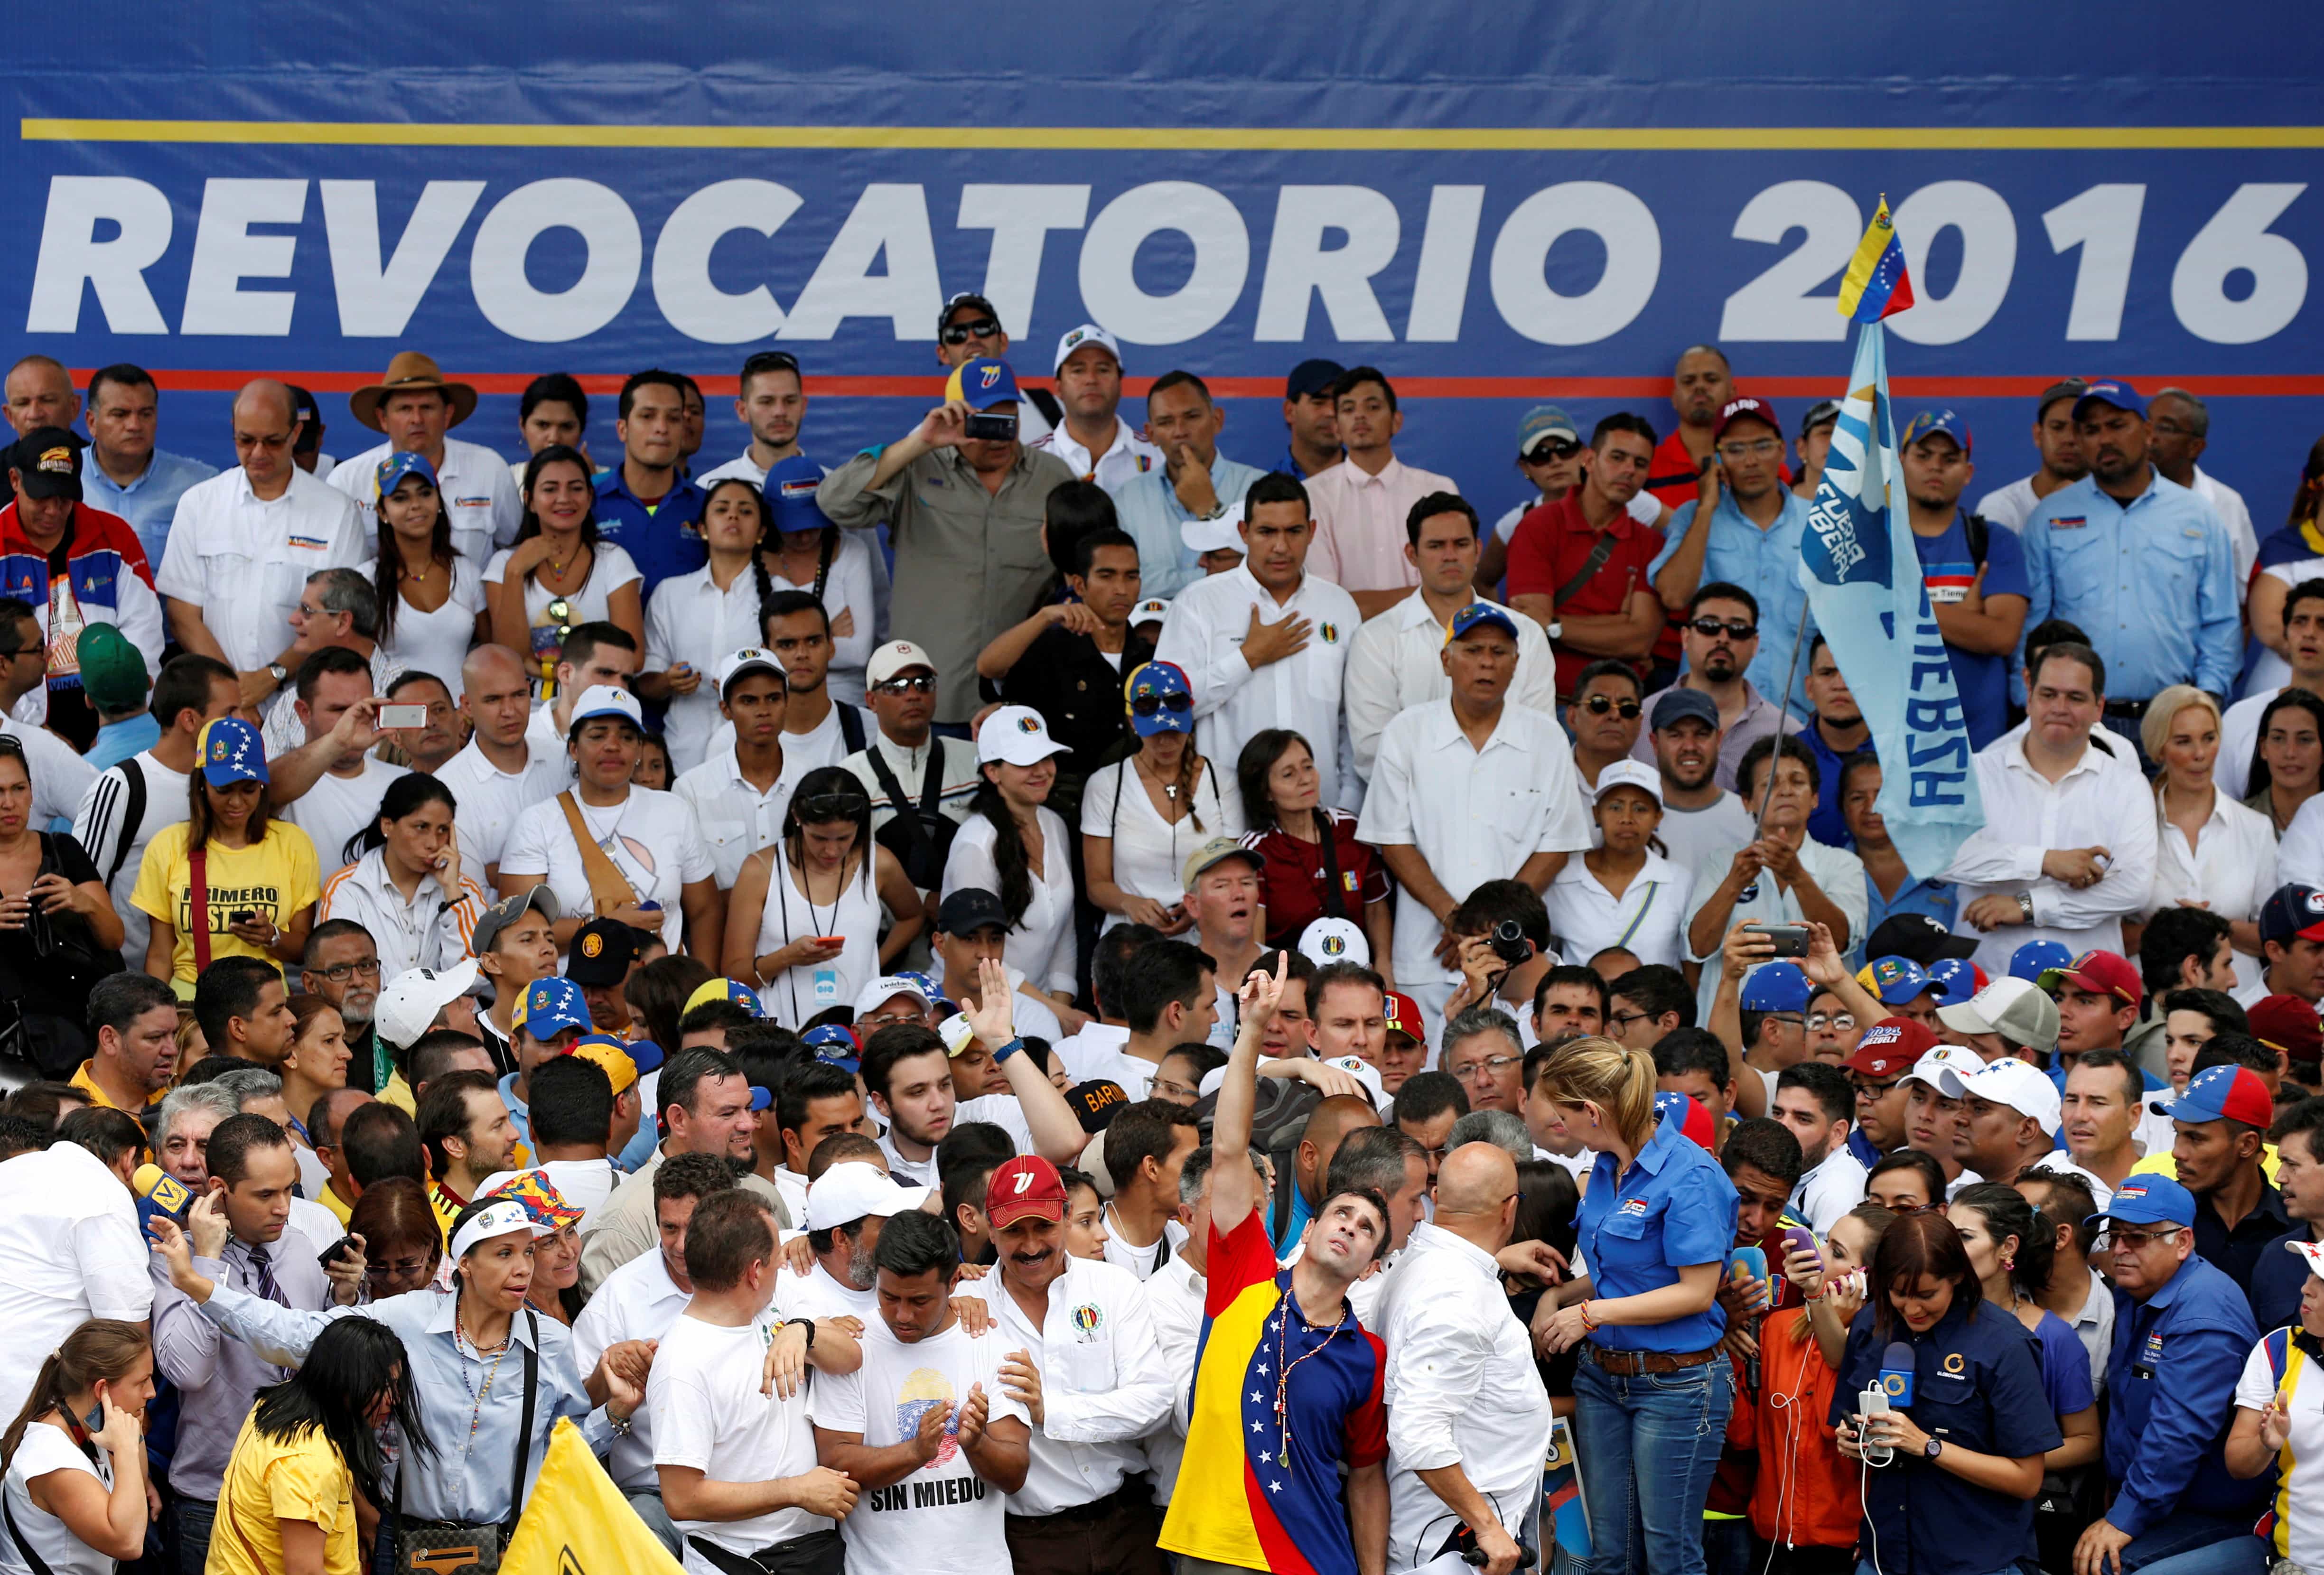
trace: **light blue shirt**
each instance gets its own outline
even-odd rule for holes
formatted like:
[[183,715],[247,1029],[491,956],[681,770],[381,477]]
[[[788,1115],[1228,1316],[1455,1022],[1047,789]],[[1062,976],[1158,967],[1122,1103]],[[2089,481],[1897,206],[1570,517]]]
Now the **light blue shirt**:
[[[1120,524],[1136,540],[1139,552],[1142,597],[1171,598],[1202,575],[1194,553],[1185,546],[1179,527],[1194,518],[1177,497],[1165,467],[1135,474],[1112,494]],[[1222,503],[1238,502],[1264,471],[1222,456],[1215,457],[1210,471],[1215,494]]]
[[[202,1308],[203,1314],[268,1361],[296,1368],[326,1326],[343,1316],[365,1316],[383,1323],[400,1338],[410,1366],[419,1413],[438,1451],[432,1459],[402,1449],[404,1510],[414,1518],[490,1525],[512,1517],[510,1496],[523,1406],[523,1348],[539,1339],[538,1383],[526,1489],[529,1494],[545,1459],[551,1430],[559,1417],[572,1417],[593,1451],[602,1455],[611,1447],[611,1426],[602,1410],[593,1408],[572,1354],[570,1330],[554,1319],[518,1312],[512,1322],[512,1341],[495,1376],[491,1357],[480,1360],[466,1344],[456,1349],[453,1331],[456,1293],[425,1288],[362,1306],[312,1312],[287,1308],[220,1283]],[[484,1390],[488,1375],[493,1379],[479,1408],[471,1396]]]
[[158,723],[148,710],[126,720],[101,725],[84,760],[99,773],[159,743],[161,734]]
[[82,470],[83,500],[91,507],[120,516],[131,525],[145,551],[150,566],[157,573],[167,544],[180,498],[189,488],[218,474],[217,469],[200,461],[155,449],[144,474],[125,485],[115,483],[96,462],[93,454]]
[[[1740,512],[1730,492],[1722,490],[1711,520],[1700,585],[1726,582],[1748,590],[1758,603],[1759,647],[1747,671],[1753,685],[1769,697],[1784,696],[1786,663],[1794,667],[1788,705],[1792,714],[1804,720],[1811,713],[1803,685],[1808,667],[1806,641],[1813,633],[1799,634],[1806,612],[1806,596],[1798,578],[1802,539],[1809,516],[1809,503],[1781,487],[1782,512],[1766,530]],[[1649,576],[1658,574],[1682,546],[1697,512],[1698,504],[1690,501],[1673,512],[1665,545],[1649,567]],[[1797,662],[1792,662],[1794,640],[1801,640]]]
[[2026,631],[2054,616],[2080,625],[2107,668],[2106,688],[2108,700],[2146,700],[2172,684],[2190,683],[2223,697],[2230,692],[2240,667],[2240,627],[2231,540],[2214,511],[2200,495],[2151,471],[2149,486],[2126,507],[2086,476],[2037,502],[2020,530],[2032,593]]

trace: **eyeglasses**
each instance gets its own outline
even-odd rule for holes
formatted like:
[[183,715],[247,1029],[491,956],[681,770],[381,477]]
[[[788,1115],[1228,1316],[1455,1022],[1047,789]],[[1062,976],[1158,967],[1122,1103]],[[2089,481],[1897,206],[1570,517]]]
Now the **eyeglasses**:
[[864,796],[840,793],[819,795],[797,801],[798,819],[804,824],[856,819],[870,810],[870,800]]
[[1721,456],[1730,460],[1769,456],[1781,452],[1782,443],[1775,438],[1764,438],[1746,443],[1721,444],[1718,447]]
[[1803,1014],[1777,1011],[1763,1013],[1761,1021],[1771,1021],[1804,1026]]
[[1460,1080],[1474,1082],[1500,1075],[1509,1068],[1520,1065],[1522,1058],[1517,1056],[1499,1055],[1467,1064],[1452,1074]]
[[936,687],[936,678],[929,674],[911,677],[899,677],[872,686],[872,691],[891,695],[902,695],[908,694],[932,694]]
[[1138,695],[1130,700],[1130,708],[1134,714],[1150,718],[1165,709],[1174,713],[1190,712],[1192,704],[1191,695],[1185,693],[1175,692],[1167,694],[1147,693]]
[[2159,1230],[2121,1230],[2109,1228],[2099,1232],[2094,1243],[2094,1251],[2126,1250],[2135,1253],[2153,1244],[2161,1243],[2169,1245],[2183,1227],[2172,1226]]
[[1581,703],[1584,710],[1595,715],[1605,715],[1610,709],[1625,720],[1635,720],[1642,714],[1642,704],[1635,698],[1618,700],[1602,693],[1589,695]]
[[1537,444],[1520,456],[1526,463],[1536,465],[1567,460],[1580,452],[1582,446],[1577,442],[1554,438]]
[[1609,1026],[1618,1029],[1627,1027],[1631,1023],[1650,1019],[1655,1014],[1640,1011],[1632,1012],[1616,1012],[1609,1018]]
[[378,958],[374,958],[314,970],[335,984],[342,984],[357,976],[377,979],[382,973],[382,965]]
[[1831,1029],[1844,1032],[1853,1029],[1857,1024],[1851,1013],[1810,1013],[1805,1019],[1805,1027],[1812,1030]]
[[1198,1090],[1171,1079],[1157,1077],[1149,1082],[1149,1096],[1194,1102],[1199,1096]]
[[963,323],[947,326],[943,331],[941,336],[945,344],[954,345],[964,344],[972,338],[987,338],[998,336],[1001,331],[1000,324],[991,318],[984,318]]
[[0,653],[0,659],[13,659],[27,656],[46,656],[46,646],[37,645],[32,647],[14,648]]
[[1757,624],[1738,619],[1724,621],[1706,615],[1691,620],[1688,626],[1695,632],[1709,638],[1716,638],[1723,633],[1734,640],[1756,640],[1757,633]]

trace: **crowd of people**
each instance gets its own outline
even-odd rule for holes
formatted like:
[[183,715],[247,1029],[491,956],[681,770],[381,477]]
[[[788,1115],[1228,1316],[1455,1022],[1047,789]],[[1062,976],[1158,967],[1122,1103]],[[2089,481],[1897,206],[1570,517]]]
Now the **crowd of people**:
[[1084,324],[1024,383],[991,303],[955,296],[936,324],[945,394],[908,431],[828,468],[809,456],[807,374],[779,350],[742,364],[742,454],[710,463],[698,383],[664,369],[627,377],[604,465],[578,381],[544,374],[521,401],[521,459],[456,437],[477,392],[409,349],[348,404],[380,443],[334,462],[310,393],[260,378],[234,401],[231,470],[162,451],[154,378],[26,356],[5,377],[10,500],[0,516],[0,1053],[21,1083],[0,1109],[0,1575],[386,1575],[494,1565],[567,1418],[651,1537],[696,1575],[868,1570],[1387,1575],[1431,1569],[2089,1575],[2324,1569],[2324,442],[2273,533],[2200,464],[2210,416],[2191,393],[2067,378],[2035,401],[2030,475],[1971,497],[1973,436],[1953,410],[1920,411],[1900,433],[1902,493],[1973,742],[1986,821],[1941,870],[1910,869],[1883,821],[1873,731],[1808,612],[1796,566],[1838,405],[1781,416],[1706,345],[1678,358],[1671,412],[1529,410],[1516,435],[1524,500],[1488,522],[1457,481],[1404,464],[1391,377],[1311,359],[1287,374],[1279,456],[1244,464],[1201,376],[1170,369],[1126,410],[1122,347]]

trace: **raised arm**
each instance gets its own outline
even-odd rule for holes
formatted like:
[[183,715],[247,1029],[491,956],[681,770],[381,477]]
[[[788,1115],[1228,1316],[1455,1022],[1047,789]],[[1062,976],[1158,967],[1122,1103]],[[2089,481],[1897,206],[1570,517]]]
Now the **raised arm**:
[[1256,1102],[1256,1074],[1260,1044],[1286,981],[1287,959],[1279,953],[1274,974],[1254,972],[1239,987],[1240,1027],[1230,1055],[1214,1112],[1213,1145],[1212,1203],[1213,1230],[1220,1238],[1227,1237],[1256,1207],[1257,1182],[1248,1157]]
[[1013,992],[1008,985],[1006,967],[999,959],[986,958],[979,964],[979,995],[963,1006],[973,1031],[994,1054],[1018,1100],[1038,1152],[1056,1165],[1069,1165],[1088,1141],[1078,1119],[1041,1068],[1019,1048],[1002,1056],[1001,1051],[1018,1039],[1013,1028]]

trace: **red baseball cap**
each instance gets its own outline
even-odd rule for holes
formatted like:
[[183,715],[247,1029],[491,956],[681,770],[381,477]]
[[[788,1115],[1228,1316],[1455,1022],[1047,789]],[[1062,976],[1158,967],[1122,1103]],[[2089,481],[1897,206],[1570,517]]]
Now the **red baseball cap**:
[[1883,1018],[1865,1029],[1854,1054],[1843,1064],[1845,1068],[1877,1081],[1903,1076],[1927,1051],[1937,1047],[1941,1041],[1926,1025],[1910,1018],[1894,1016]]
[[1028,1217],[1038,1217],[1053,1222],[1062,1221],[1066,1204],[1066,1193],[1059,1172],[1049,1161],[1038,1156],[1018,1156],[1002,1164],[991,1174],[984,1209],[991,1229],[998,1230]]
[[2061,982],[2095,994],[2111,994],[2124,1004],[2137,1008],[2143,1002],[2144,991],[2140,974],[2123,956],[2103,950],[2089,950],[2079,955],[2065,968],[2046,970],[2035,981],[2039,988],[2054,994]]
[[1734,398],[1722,409],[1714,429],[1714,441],[1722,438],[1731,425],[1739,420],[1747,419],[1757,420],[1768,426],[1779,438],[1783,436],[1783,428],[1771,405],[1755,397],[1744,395]]
[[2275,993],[2252,1005],[2247,1011],[2250,1033],[2269,1047],[2282,1051],[2292,1060],[2314,1064],[2324,1059],[2324,1027],[2320,1027],[2317,1006],[2295,995]]
[[2197,1124],[2227,1119],[2264,1129],[2274,1120],[2274,1106],[2264,1083],[2255,1071],[2239,1065],[2218,1065],[2192,1076],[2180,1098],[2160,1107],[2161,1113],[2176,1120]]
[[1412,998],[1401,993],[1390,991],[1385,996],[1384,1013],[1385,1027],[1388,1032],[1403,1034],[1416,1043],[1424,1041],[1425,1037],[1419,1009]]

